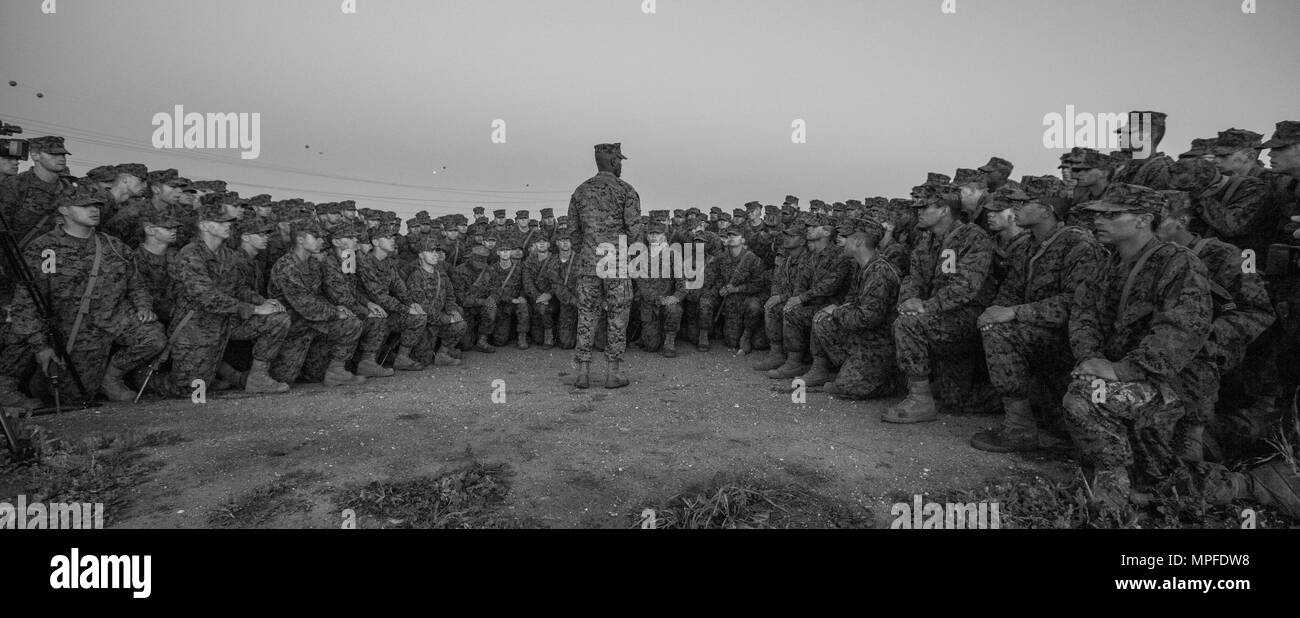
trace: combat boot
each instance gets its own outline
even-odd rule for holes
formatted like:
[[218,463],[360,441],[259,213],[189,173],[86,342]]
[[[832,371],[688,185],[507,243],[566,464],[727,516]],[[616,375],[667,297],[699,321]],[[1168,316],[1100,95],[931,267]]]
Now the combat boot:
[[517,333],[517,349],[521,350],[525,350],[529,349],[528,339],[528,335],[525,333]]
[[922,423],[937,420],[938,414],[932,393],[930,381],[926,378],[917,380],[909,380],[908,386],[909,390],[908,396],[896,406],[890,408],[882,417],[885,422],[904,424]]
[[1039,450],[1040,444],[1037,427],[1030,402],[1024,399],[1003,398],[1003,405],[1005,413],[1001,429],[978,432],[969,442],[973,448],[983,451],[996,453],[1023,452]]
[[768,372],[767,377],[774,379],[790,379],[801,375],[807,372],[809,367],[802,362],[802,352],[794,351],[787,351],[785,362],[780,366]]
[[665,333],[662,354],[666,358],[673,358],[677,356],[675,346],[676,333]]
[[1292,519],[1300,519],[1300,477],[1288,462],[1279,458],[1247,471],[1252,496],[1261,504],[1274,507]]
[[1196,424],[1184,426],[1177,434],[1181,441],[1174,446],[1178,449],[1178,458],[1185,462],[1200,462],[1204,460],[1203,437],[1205,426]]
[[578,373],[574,384],[576,388],[583,389],[589,388],[590,384],[590,361],[578,362]]
[[485,353],[495,353],[495,348],[490,345],[486,335],[480,335],[477,339],[476,345],[474,346],[473,350]]
[[710,333],[706,330],[701,330],[699,336],[697,347],[700,352],[706,352],[710,350]]
[[1089,510],[1095,515],[1101,515],[1108,511],[1122,521],[1126,519],[1127,513],[1131,508],[1134,497],[1128,472],[1124,467],[1105,469],[1097,469],[1089,491],[1088,504]]
[[433,360],[433,365],[439,367],[449,367],[460,366],[463,362],[462,360],[452,357],[445,347],[436,353]]
[[630,380],[621,372],[621,361],[612,361],[608,363],[604,388],[609,389],[615,389],[625,387],[630,384]]
[[246,393],[255,394],[271,394],[287,392],[291,388],[288,384],[277,381],[270,377],[268,371],[269,362],[254,360],[246,378],[244,389]]
[[346,369],[344,360],[331,360],[322,382],[325,386],[334,387],[340,386],[359,385],[365,383],[366,379],[365,377],[353,374]]
[[[394,360],[392,369],[400,371],[420,371],[424,369],[424,365],[417,362],[409,356],[412,352],[411,348],[403,346],[399,348]],[[443,346],[444,353],[448,350],[448,346]]]
[[785,361],[785,355],[783,346],[781,344],[773,343],[769,351],[766,359],[754,365],[753,369],[757,371],[768,371],[773,370],[783,365]]
[[822,386],[832,381],[832,377],[830,373],[829,360],[828,358],[819,354],[815,357],[813,365],[807,372],[802,375],[802,379],[807,387],[817,387]]
[[19,390],[19,380],[9,376],[0,376],[0,406],[5,407],[27,410],[34,410],[45,406],[40,400],[23,396]]
[[554,332],[551,328],[544,331],[544,337],[543,341],[542,348],[548,350],[554,348],[555,344]]
[[135,397],[135,393],[128,389],[123,381],[124,371],[118,368],[110,362],[105,371],[102,383],[101,390],[109,400],[117,402],[128,402],[133,401]]
[[357,364],[356,375],[364,377],[389,377],[394,375],[394,370],[379,365],[374,354],[361,359]]
[[748,329],[743,332],[740,343],[739,354],[743,356],[750,354],[753,350],[752,339],[752,333]]

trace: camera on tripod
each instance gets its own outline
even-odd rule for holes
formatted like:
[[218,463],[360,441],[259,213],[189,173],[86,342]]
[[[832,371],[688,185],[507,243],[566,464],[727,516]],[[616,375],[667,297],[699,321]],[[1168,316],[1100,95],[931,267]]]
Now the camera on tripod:
[[27,140],[21,139],[2,137],[19,134],[23,132],[21,127],[0,121],[0,157],[7,158],[14,158],[20,160],[27,160],[29,155],[29,144]]

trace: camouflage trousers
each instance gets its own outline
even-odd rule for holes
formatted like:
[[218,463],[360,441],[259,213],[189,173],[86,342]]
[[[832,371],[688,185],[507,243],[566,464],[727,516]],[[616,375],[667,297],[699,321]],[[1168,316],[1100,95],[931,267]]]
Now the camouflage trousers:
[[731,348],[739,347],[741,337],[744,331],[748,331],[753,335],[758,333],[763,327],[763,313],[762,301],[755,295],[732,294],[722,298],[722,304],[723,330],[726,343]]
[[[814,305],[806,303],[786,311],[783,305],[777,305],[770,309],[767,314],[769,320],[774,319],[774,312],[781,323],[780,331],[784,348],[787,353],[796,352],[806,354],[812,353],[811,342],[813,317],[827,305],[819,304]],[[772,334],[771,328],[768,335]]]
[[418,342],[413,347],[412,358],[421,364],[428,365],[432,363],[438,348],[439,339],[444,349],[458,344],[463,338],[467,328],[467,321],[461,320],[453,323],[429,323],[423,326],[418,338]]
[[351,358],[361,336],[363,328],[362,321],[354,316],[344,319],[336,319],[324,321],[311,321],[299,318],[293,320],[285,340],[271,365],[270,376],[278,381],[291,384],[300,377],[305,362],[314,342],[318,340],[323,343],[318,350],[322,358],[327,356],[330,361],[337,360],[346,361]]
[[[123,312],[111,321],[107,329],[84,323],[69,356],[91,398],[99,391],[107,366],[111,364],[126,373],[145,364],[162,352],[166,344],[166,338],[161,322],[141,323],[132,312]],[[18,377],[29,375],[36,370],[35,354],[39,351],[23,341],[18,341],[10,336],[0,361],[3,366],[3,374]],[[68,374],[60,383],[60,396],[65,401],[75,401],[81,395]],[[46,399],[53,398],[44,381],[39,381],[33,395]],[[69,332],[71,324],[60,324],[64,334]],[[117,352],[111,353],[116,346]]]
[[647,351],[658,351],[662,345],[663,337],[668,334],[677,334],[680,330],[683,314],[682,302],[666,305],[660,305],[656,299],[642,298],[639,307],[639,317],[641,328],[640,342]]
[[604,353],[608,362],[621,361],[626,348],[626,337],[632,297],[632,282],[628,279],[606,279],[595,276],[584,276],[579,280],[578,289],[579,304],[575,358],[577,362],[591,362],[597,324],[603,316],[607,322],[607,340]]
[[1035,389],[1035,381],[1044,386],[1057,403],[1064,396],[1074,362],[1065,329],[1056,329],[1014,322],[997,324],[981,332],[985,358],[991,383],[1003,398],[1028,399]]
[[825,357],[833,368],[839,368],[834,384],[846,399],[857,400],[891,396],[900,384],[900,376],[895,363],[895,347],[891,329],[864,333],[846,333],[835,320],[829,317],[824,308],[818,315],[827,317],[815,318],[812,329],[812,346],[818,354]]
[[513,333],[527,335],[530,329],[531,315],[530,305],[526,302],[515,304],[508,301],[499,302],[496,314],[497,318],[492,331],[495,346],[503,346],[508,344],[512,332],[511,325],[514,324]]
[[987,371],[975,320],[983,310],[977,307],[963,307],[952,311],[914,316],[899,316],[894,323],[894,337],[898,366],[905,376],[912,379],[928,379],[932,381],[936,405],[941,413],[991,413],[1001,409],[1001,404],[996,392],[987,382]]
[[173,333],[175,340],[172,350],[172,369],[166,380],[166,394],[173,397],[189,397],[193,389],[192,380],[199,379],[210,385],[215,379],[228,341],[253,341],[252,358],[256,361],[272,361],[279,352],[291,326],[291,317],[285,312],[268,315],[253,315],[242,321],[238,316],[215,314],[196,311],[180,333]]
[[[406,314],[390,314],[384,318],[366,316],[362,322],[362,332],[353,354],[348,355],[354,361],[347,366],[354,367],[356,362],[370,356],[376,357],[391,334],[400,333],[399,346],[415,346],[422,335],[427,316]],[[319,382],[323,379],[332,358],[330,351],[331,343],[323,338],[317,338],[311,345],[300,373],[302,379],[307,382]]]
[[1181,496],[1201,496],[1213,503],[1226,503],[1234,498],[1233,474],[1222,465],[1206,462],[1187,462],[1179,458],[1178,446],[1182,438],[1179,432],[1187,412],[1186,401],[1165,398],[1151,382],[1100,381],[1089,378],[1076,378],[1071,381],[1063,403],[1067,425],[1074,443],[1079,447],[1084,465],[1097,470],[1099,480],[1110,471],[1126,469],[1135,484],[1163,489],[1174,488]]
[[530,301],[530,305],[532,332],[534,339],[540,334],[547,330],[553,330],[559,303],[555,298],[551,298],[545,303],[538,303],[534,300]]
[[683,303],[683,318],[682,331],[686,339],[695,341],[701,332],[707,337],[712,331],[714,318],[718,310],[719,297],[714,293],[704,293],[697,291],[688,292],[687,298]]
[[461,349],[468,350],[474,346],[479,336],[487,337],[492,335],[497,323],[497,306],[493,303],[475,307],[465,307],[463,312],[466,324],[466,328],[461,341]]

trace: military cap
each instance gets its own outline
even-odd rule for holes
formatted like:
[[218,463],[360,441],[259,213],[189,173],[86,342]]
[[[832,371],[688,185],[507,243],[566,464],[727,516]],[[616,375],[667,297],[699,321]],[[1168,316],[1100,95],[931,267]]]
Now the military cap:
[[216,192],[227,192],[227,185],[226,181],[220,180],[205,180],[203,181],[197,181],[192,183],[193,188],[201,191]]
[[666,210],[651,210],[650,213],[650,218],[653,220],[657,220],[661,221],[665,220],[669,218],[669,212]]
[[1106,164],[1113,169],[1118,169],[1130,163],[1133,158],[1133,152],[1126,150],[1118,150],[1104,155]]
[[1212,153],[1216,145],[1217,138],[1198,138],[1192,140],[1191,147],[1189,150],[1179,155],[1178,158],[1199,158]]
[[775,216],[780,214],[780,207],[773,205],[768,205],[763,207],[764,212],[766,216]]
[[255,234],[268,235],[276,232],[278,227],[275,221],[269,218],[257,216],[252,216],[240,220],[238,227],[240,234]]
[[672,216],[675,218],[680,218],[684,217],[684,210],[680,209],[674,209],[672,212]]
[[952,184],[959,186],[976,183],[983,183],[986,179],[981,172],[974,169],[964,168],[959,168],[956,172]]
[[[1150,114],[1151,118],[1151,123],[1153,128],[1158,127],[1162,129],[1166,127],[1167,115],[1166,113],[1154,111],[1140,111],[1136,110],[1129,113],[1129,118],[1136,116],[1140,117],[1141,115]],[[1127,127],[1127,126],[1118,128],[1114,132],[1121,135]]]
[[505,209],[498,209],[494,210],[493,214],[495,218],[506,218],[507,212]]
[[200,204],[204,205],[211,204],[221,204],[225,198],[224,194],[214,193],[204,194],[200,199]]
[[702,214],[698,208],[694,207],[689,207],[685,212],[685,217],[694,217],[699,218]]
[[364,230],[361,224],[351,221],[344,221],[330,227],[328,231],[332,237],[341,238],[360,238]]
[[554,208],[543,208],[540,212],[540,217],[544,219],[550,218],[554,218]]
[[395,237],[400,235],[400,224],[396,225],[391,223],[382,223],[377,226],[369,230],[372,239],[375,239],[385,237]]
[[782,232],[782,234],[802,237],[806,235],[806,225],[801,221],[795,221],[788,225]]
[[305,233],[320,238],[325,238],[327,233],[323,225],[317,220],[310,218],[303,218],[293,222],[291,226],[291,234],[295,236]]
[[891,198],[888,203],[888,208],[895,210],[903,210],[910,209],[913,205],[914,200],[906,198]]
[[454,214],[449,217],[451,222],[455,225],[468,225],[468,218],[461,214]]
[[604,154],[613,155],[620,159],[626,159],[628,158],[621,153],[621,143],[607,143],[594,146],[594,150],[597,155]]
[[1158,192],[1165,201],[1165,209],[1171,213],[1186,213],[1190,206],[1190,194],[1184,191],[1172,190],[1160,190]]
[[667,226],[663,222],[657,221],[651,221],[646,227],[646,233],[649,234],[653,233],[660,234],[667,234]]
[[783,205],[794,205],[797,207],[799,204],[799,198],[788,194],[785,198]]
[[995,156],[984,165],[978,168],[979,172],[987,173],[992,172],[999,172],[1005,175],[1009,175],[1014,168],[1013,164],[1005,159]]
[[145,165],[136,163],[127,163],[116,165],[117,174],[129,174],[137,177],[143,180],[147,180],[149,172]]
[[55,201],[55,207],[60,208],[65,206],[74,207],[85,207],[93,205],[104,205],[108,204],[111,198],[106,192],[91,188],[88,186],[79,186],[71,190],[63,192]]
[[531,213],[527,210],[520,210],[516,212],[516,220],[525,219],[529,219]]
[[729,213],[721,212],[717,214],[717,220],[722,221],[726,221],[728,222],[732,221],[732,217]]
[[1084,210],[1099,212],[1130,212],[1136,214],[1149,214],[1160,215],[1166,200],[1155,190],[1143,186],[1121,183],[1109,185],[1099,200],[1088,202],[1080,206]]
[[227,212],[221,204],[203,204],[198,210],[198,220],[203,221],[226,222],[238,219],[234,215]]
[[353,200],[345,200],[336,204],[340,211],[353,211],[357,210],[356,206],[356,202]]
[[927,177],[926,184],[935,185],[946,185],[951,184],[952,178],[944,174],[932,172],[928,172]]
[[799,212],[798,207],[796,204],[785,203],[781,208],[780,211],[783,214],[793,214]]
[[149,227],[178,228],[183,225],[176,217],[169,212],[164,210],[150,209],[142,215],[140,221],[141,227]]
[[868,208],[886,208],[889,204],[889,199],[884,197],[876,196],[878,197],[869,197],[864,200],[864,205]]
[[104,183],[111,183],[115,181],[118,175],[116,166],[99,166],[88,171],[85,177],[93,182]]
[[572,240],[568,235],[571,229],[567,221],[563,222],[558,222],[555,231],[554,240],[557,242],[563,240]]
[[711,215],[715,215],[723,212],[721,208],[716,206],[710,208],[710,213]]
[[1065,189],[1064,183],[1061,179],[1054,176],[1045,175],[1043,176],[1023,176],[1020,182],[1021,189],[1032,199],[1038,199],[1062,196]]
[[732,226],[725,230],[723,233],[724,236],[743,236],[743,229],[739,226]]
[[745,208],[737,208],[732,210],[732,215],[733,219],[739,219],[747,217],[749,210]]
[[744,208],[747,212],[751,212],[757,210],[762,210],[763,208],[762,204],[757,201],[752,201],[745,204]]
[[877,219],[867,216],[856,216],[847,218],[841,222],[836,227],[836,231],[839,236],[843,237],[847,237],[857,233],[865,233],[876,242],[883,238],[884,232],[884,227]]
[[1057,167],[1062,168],[1075,168],[1075,167],[1092,169],[1105,167],[1107,163],[1105,156],[1095,149],[1075,147],[1069,153],[1063,154],[1060,158],[1062,164]]
[[814,199],[809,202],[810,209],[825,208],[827,203],[822,200],[818,199]]
[[167,169],[163,170],[153,170],[147,173],[147,181],[151,184],[164,184],[169,180],[179,176],[179,172],[175,169]]
[[1245,149],[1259,150],[1263,140],[1263,135],[1252,131],[1233,128],[1226,131],[1220,131],[1212,150],[1213,154],[1226,156]]
[[1283,121],[1276,124],[1275,132],[1271,139],[1261,145],[1261,149],[1279,149],[1288,147],[1295,144],[1300,143],[1300,122],[1296,121]]
[[36,153],[37,152],[56,155],[61,154],[71,154],[65,147],[65,138],[58,136],[44,136],[27,140],[31,152]]
[[272,196],[268,194],[259,194],[248,199],[249,205],[256,207],[269,205],[272,201]]
[[851,209],[856,210],[860,210],[865,208],[865,204],[859,200],[848,200],[844,205],[844,207],[839,209],[840,210]]
[[985,208],[992,211],[999,211],[1008,209],[1014,207],[1016,204],[1028,202],[1032,200],[1029,194],[1024,191],[1020,184],[1014,181],[1009,181],[993,193],[990,200],[985,204]]

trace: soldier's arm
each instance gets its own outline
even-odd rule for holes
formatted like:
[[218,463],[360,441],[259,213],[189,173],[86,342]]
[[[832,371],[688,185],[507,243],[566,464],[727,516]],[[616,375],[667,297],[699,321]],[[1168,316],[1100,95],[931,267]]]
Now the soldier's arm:
[[942,312],[956,309],[972,301],[979,292],[989,274],[992,265],[993,253],[992,242],[987,235],[977,229],[968,229],[966,234],[957,242],[955,248],[957,255],[956,272],[949,278],[944,286],[936,289],[930,298],[923,301],[925,312]]
[[531,301],[535,301],[537,297],[543,293],[538,284],[541,277],[541,269],[537,264],[526,262],[524,266],[523,281],[524,295]]
[[1266,192],[1262,183],[1254,179],[1246,179],[1229,202],[1224,202],[1211,189],[1197,198],[1200,203],[1199,215],[1207,224],[1223,236],[1236,237],[1250,231],[1265,205]]
[[1154,376],[1172,377],[1184,368],[1197,354],[1205,344],[1211,328],[1212,306],[1208,279],[1205,267],[1188,252],[1180,251],[1165,266],[1157,282],[1158,305],[1151,320],[1151,330],[1134,350],[1128,352],[1122,360],[1113,364],[1117,377],[1123,381],[1138,381],[1147,380]]
[[859,290],[858,296],[835,313],[838,324],[847,331],[858,333],[885,328],[892,313],[899,302],[899,293],[900,282],[896,275],[887,268],[876,267],[869,270]]
[[[1013,254],[1010,258],[1006,276],[1002,282],[992,302],[992,306],[1009,307],[1015,307],[1025,300],[1024,295],[1027,290],[1028,260],[1032,253],[1028,255],[1020,254]],[[1019,315],[1016,320],[1023,321]]]
[[583,196],[585,192],[586,185],[585,183],[572,194],[570,202],[568,212],[571,228],[570,232],[571,246],[575,254],[581,251],[583,246],[583,222],[580,215],[582,208],[582,204]]
[[634,239],[643,239],[644,235],[644,226],[641,222],[641,207],[638,193],[631,186],[626,183],[622,183],[625,188],[627,193],[624,197],[622,207],[624,220],[629,240],[629,244]]
[[253,305],[224,293],[203,266],[201,259],[192,252],[183,250],[172,263],[170,267],[173,284],[181,287],[186,297],[193,300],[203,312],[217,314],[239,314],[243,316],[252,315]]
[[912,250],[908,259],[909,266],[908,273],[902,280],[899,293],[900,303],[910,299],[920,299],[924,292],[924,284],[921,277],[924,272],[923,259],[923,253],[925,249],[922,243],[918,242]]
[[[466,308],[483,307],[486,296],[479,297],[475,293],[474,280],[477,276],[471,268],[461,269],[454,270],[453,281],[454,295],[460,305]],[[449,297],[454,296],[449,293]]]
[[1014,306],[1016,321],[1039,326],[1056,327],[1067,325],[1069,318],[1069,309],[1074,291],[1096,276],[1101,267],[1104,251],[1097,243],[1080,240],[1072,245],[1066,255],[1062,265],[1065,269],[1063,288],[1061,293],[1041,300]]
[[824,271],[812,273],[807,289],[802,295],[806,302],[811,300],[824,301],[841,294],[854,269],[854,263],[848,255],[838,255]]
[[762,261],[756,254],[750,253],[737,267],[733,274],[731,285],[737,286],[737,293],[744,295],[754,295],[762,292]]
[[[329,321],[335,319],[337,311],[334,305],[305,284],[295,257],[291,253],[278,261],[271,271],[271,279],[289,306],[306,319],[312,321]],[[314,268],[310,257],[305,268]]]
[[1104,358],[1102,334],[1100,328],[1101,303],[1105,301],[1104,289],[1108,275],[1109,263],[1104,263],[1100,269],[1097,276],[1088,280],[1085,284],[1074,290],[1070,303],[1068,329],[1071,349],[1076,362],[1096,358]]
[[1245,349],[1275,322],[1275,314],[1270,299],[1258,274],[1243,272],[1240,251],[1234,246],[1226,245],[1222,258],[1215,260],[1215,272],[1210,274],[1214,282],[1232,297],[1226,300],[1231,304],[1221,306],[1220,315],[1215,318],[1207,345],[1217,357],[1221,367],[1229,367],[1237,365],[1245,353]]
[[392,292],[400,285],[404,295],[405,286],[399,278],[394,277],[391,285],[385,273],[377,260],[368,256],[359,256],[358,263],[358,278],[366,296],[389,313],[398,314],[405,312],[409,304],[394,296]]

